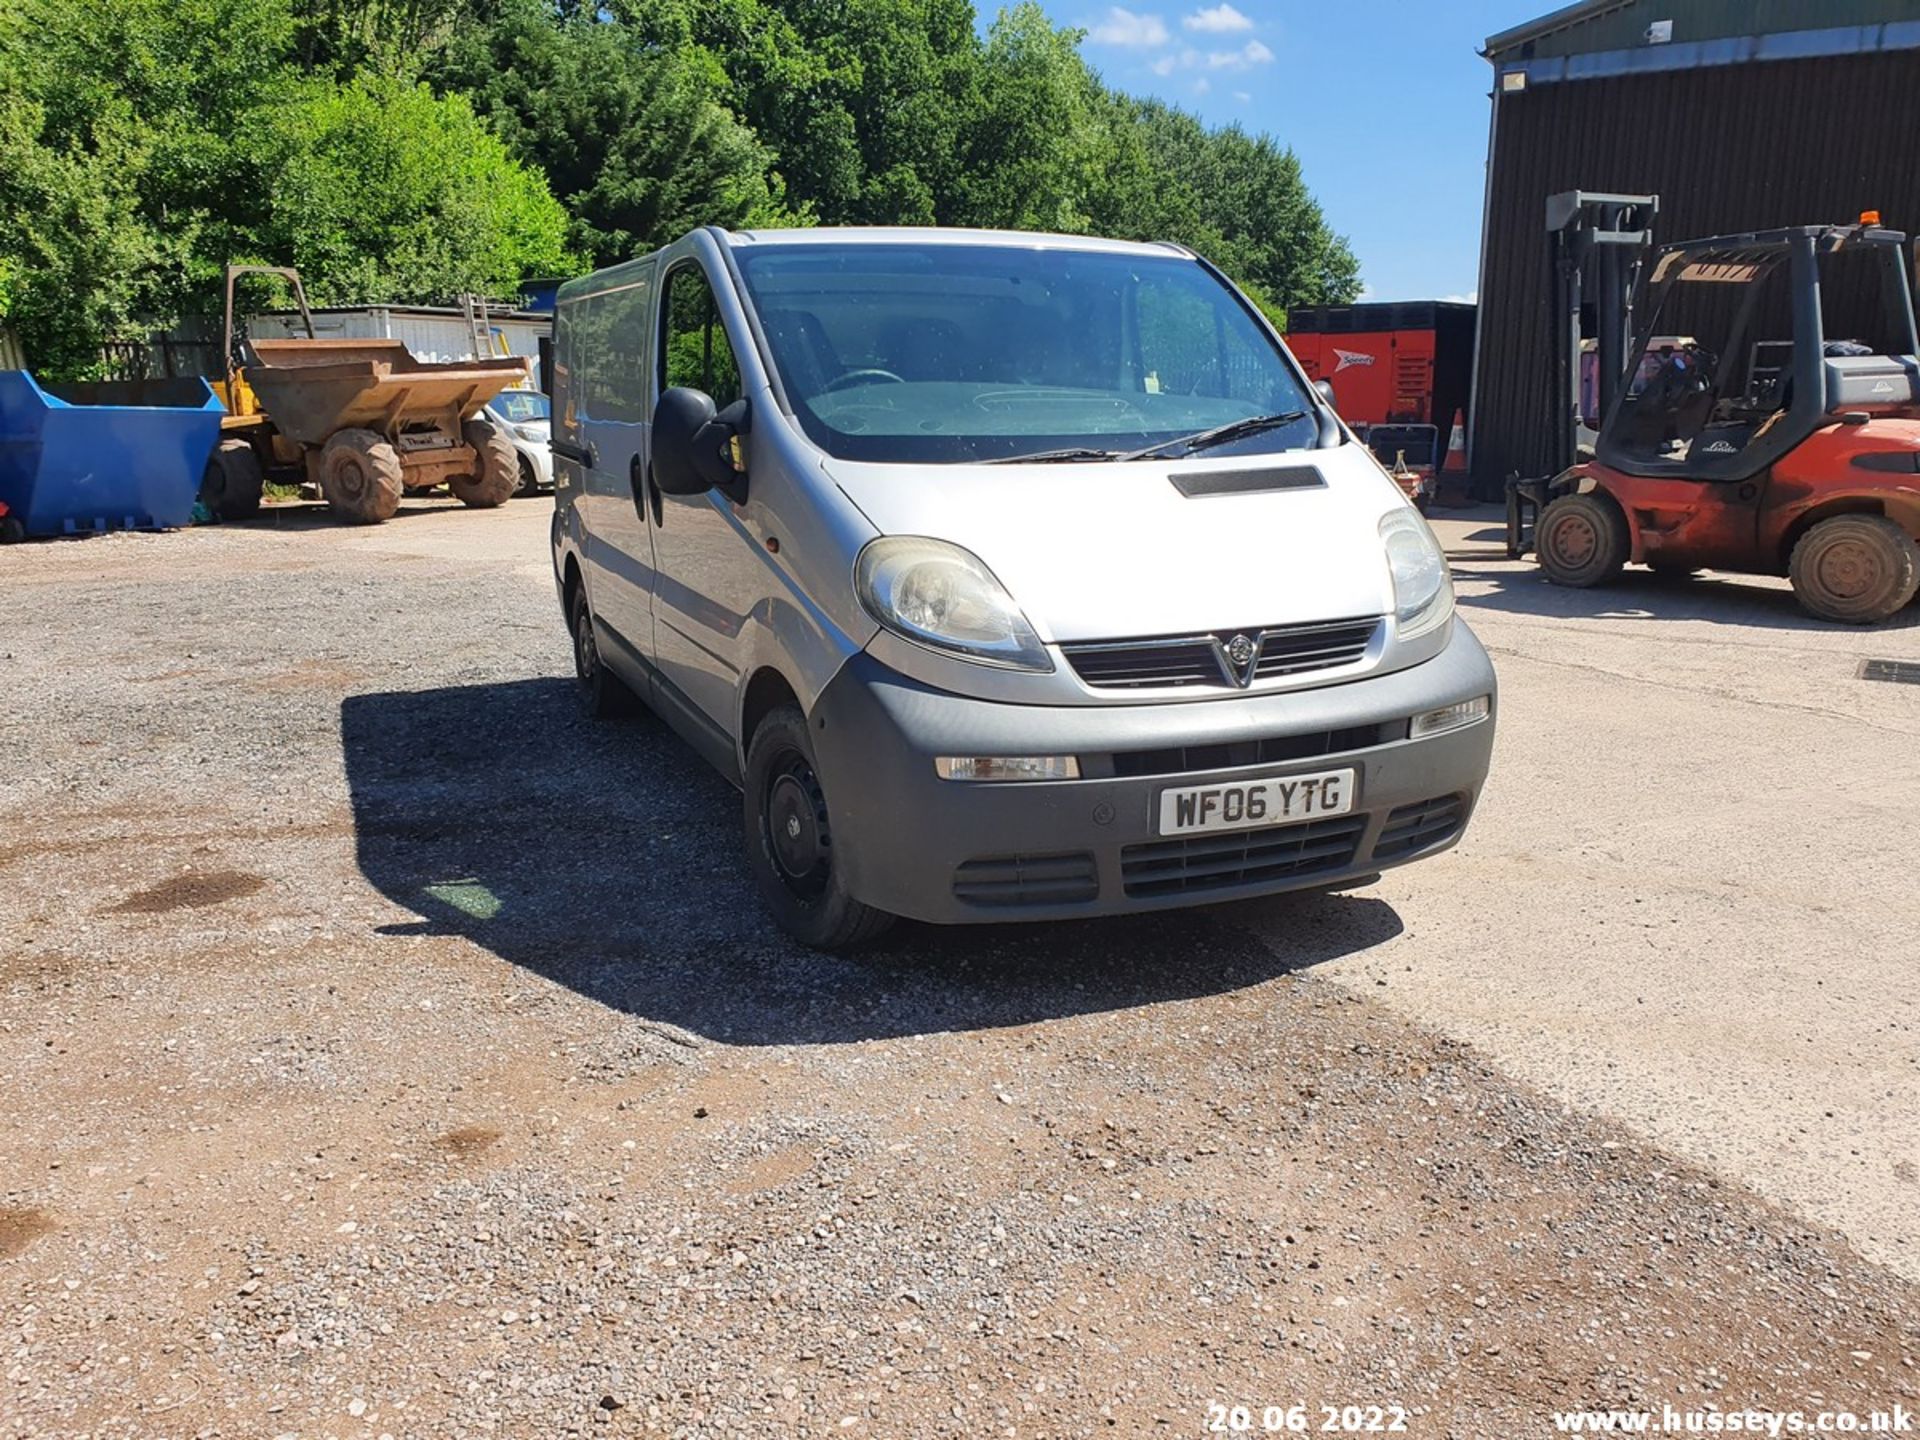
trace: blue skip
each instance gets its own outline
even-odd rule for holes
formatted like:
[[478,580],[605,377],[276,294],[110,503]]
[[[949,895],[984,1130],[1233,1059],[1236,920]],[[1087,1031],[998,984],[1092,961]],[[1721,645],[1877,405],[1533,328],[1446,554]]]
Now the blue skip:
[[39,383],[27,372],[0,370],[0,537],[75,534],[121,529],[166,529],[188,525],[209,457],[219,437],[223,405],[202,377],[118,382]]

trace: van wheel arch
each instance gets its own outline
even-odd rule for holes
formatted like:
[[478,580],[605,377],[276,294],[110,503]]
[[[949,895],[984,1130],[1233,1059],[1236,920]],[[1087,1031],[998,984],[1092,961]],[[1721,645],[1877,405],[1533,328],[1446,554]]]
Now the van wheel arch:
[[567,613],[571,616],[574,598],[583,586],[583,576],[577,557],[569,553],[565,559],[562,575],[562,588],[563,604]]
[[742,695],[737,744],[743,761],[756,730],[767,715],[784,704],[805,712],[796,692],[782,672],[771,666],[762,666],[751,675]]

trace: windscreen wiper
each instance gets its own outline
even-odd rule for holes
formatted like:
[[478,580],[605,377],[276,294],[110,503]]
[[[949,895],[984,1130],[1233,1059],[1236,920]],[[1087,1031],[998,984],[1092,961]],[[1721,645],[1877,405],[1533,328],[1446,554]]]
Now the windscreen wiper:
[[1175,452],[1187,454],[1294,423],[1307,417],[1311,413],[1303,409],[1279,413],[1248,417],[1188,435],[1161,442],[1117,456],[1117,460],[1128,461],[1152,457]]
[[1085,447],[1071,447],[992,458],[977,463],[993,465],[1021,463],[1052,463],[1076,461],[1111,460],[1130,458],[1126,453],[1117,450]]

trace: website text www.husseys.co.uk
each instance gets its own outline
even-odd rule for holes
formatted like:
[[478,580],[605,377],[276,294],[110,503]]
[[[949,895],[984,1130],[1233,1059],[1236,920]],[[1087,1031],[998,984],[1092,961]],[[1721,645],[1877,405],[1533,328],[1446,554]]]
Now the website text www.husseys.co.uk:
[[1602,1434],[1789,1436],[1810,1435],[1897,1435],[1917,1433],[1915,1414],[1896,1403],[1889,1410],[1804,1412],[1749,1409],[1714,1410],[1700,1409],[1680,1410],[1665,1404],[1658,1410],[1575,1411],[1554,1412],[1553,1427],[1557,1433]]

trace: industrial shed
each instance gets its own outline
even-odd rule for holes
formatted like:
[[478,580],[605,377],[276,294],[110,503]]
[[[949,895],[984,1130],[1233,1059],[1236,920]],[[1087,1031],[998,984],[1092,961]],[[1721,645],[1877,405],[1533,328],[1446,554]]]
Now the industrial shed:
[[1494,499],[1507,474],[1539,475],[1549,464],[1554,402],[1546,196],[1566,189],[1660,196],[1656,240],[1673,240],[1799,224],[1843,223],[1872,208],[1895,228],[1920,231],[1920,7],[1914,0],[1584,0],[1486,41],[1494,77],[1469,449],[1475,493]]

